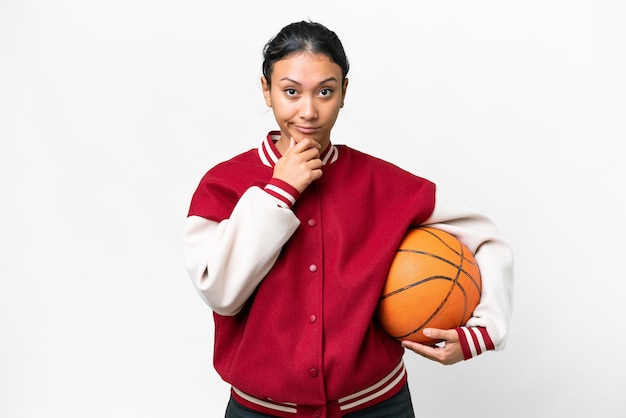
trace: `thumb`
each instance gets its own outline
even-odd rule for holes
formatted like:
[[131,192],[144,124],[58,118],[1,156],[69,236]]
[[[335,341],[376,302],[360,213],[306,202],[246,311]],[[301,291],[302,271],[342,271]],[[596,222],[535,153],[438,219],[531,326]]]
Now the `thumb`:
[[456,330],[448,330],[433,328],[425,328],[423,331],[424,335],[432,339],[439,340],[449,341],[454,340],[457,335]]
[[290,136],[289,150],[293,148],[295,145],[295,141],[292,136],[291,138]]

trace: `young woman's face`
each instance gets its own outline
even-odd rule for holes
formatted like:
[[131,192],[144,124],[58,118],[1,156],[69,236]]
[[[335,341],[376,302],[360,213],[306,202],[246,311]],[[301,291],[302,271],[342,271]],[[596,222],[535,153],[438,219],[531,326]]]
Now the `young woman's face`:
[[342,71],[339,65],[331,61],[329,57],[323,54],[314,54],[306,52],[301,52],[287,57],[278,61],[274,64],[271,76],[271,87],[268,86],[267,80],[261,79],[264,95],[267,105],[273,109],[273,113],[281,131],[279,149],[285,150],[284,146],[289,144],[290,136],[297,143],[304,138],[308,137],[320,143],[323,151],[330,142],[330,134],[338,115],[339,111],[343,106],[347,85],[347,78],[342,84]]

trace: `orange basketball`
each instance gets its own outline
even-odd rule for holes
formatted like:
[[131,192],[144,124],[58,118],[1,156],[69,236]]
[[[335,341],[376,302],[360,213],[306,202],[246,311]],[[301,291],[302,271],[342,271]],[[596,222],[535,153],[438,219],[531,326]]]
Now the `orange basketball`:
[[468,248],[452,235],[441,230],[428,227],[421,227],[409,230],[403,239],[392,262],[379,302],[376,315],[383,328],[393,337],[399,340],[409,340],[431,345],[439,342],[423,335],[423,328],[450,329],[465,325],[479,301],[481,293],[481,279],[478,265]]

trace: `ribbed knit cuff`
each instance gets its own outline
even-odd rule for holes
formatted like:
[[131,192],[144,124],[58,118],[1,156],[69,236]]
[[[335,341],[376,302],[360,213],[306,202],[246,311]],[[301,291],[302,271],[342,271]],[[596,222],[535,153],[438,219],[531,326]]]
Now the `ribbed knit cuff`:
[[495,350],[495,347],[485,327],[458,327],[456,329],[462,349],[464,357],[464,361],[470,359],[490,350]]
[[264,188],[265,191],[276,199],[279,206],[290,209],[292,208],[300,194],[297,189],[282,180],[276,178],[272,178],[269,182]]

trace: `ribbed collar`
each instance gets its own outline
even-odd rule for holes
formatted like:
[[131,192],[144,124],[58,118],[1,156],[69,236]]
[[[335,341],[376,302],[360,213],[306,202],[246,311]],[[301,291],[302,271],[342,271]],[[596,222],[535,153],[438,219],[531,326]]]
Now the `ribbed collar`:
[[[264,165],[273,168],[276,163],[281,156],[280,152],[279,152],[274,143],[280,138],[280,131],[270,131],[258,149],[259,156]],[[338,159],[338,149],[331,143],[322,154],[320,157],[323,165],[331,164]]]

